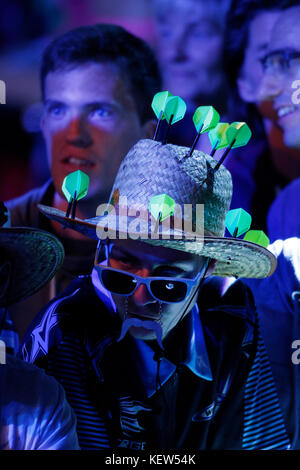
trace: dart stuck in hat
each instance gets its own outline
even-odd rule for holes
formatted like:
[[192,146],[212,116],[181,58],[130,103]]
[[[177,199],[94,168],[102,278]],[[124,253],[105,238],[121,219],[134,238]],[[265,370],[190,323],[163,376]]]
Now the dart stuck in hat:
[[[147,243],[206,257],[217,260],[213,275],[258,278],[266,277],[272,274],[276,266],[276,258],[266,248],[246,240],[224,237],[226,215],[229,209],[232,195],[232,182],[230,173],[222,164],[217,171],[213,171],[218,161],[196,149],[190,157],[188,148],[145,139],[133,146],[122,162],[116,177],[111,193],[110,204],[98,211],[96,217],[84,220],[66,218],[63,212],[47,206],[39,206],[41,211],[50,218],[59,222],[94,239],[105,238],[105,231],[112,226],[112,238],[127,238],[129,225],[136,222],[136,217],[130,215],[138,208],[146,208],[154,224],[145,224],[140,231],[138,239]],[[184,204],[193,206],[192,216],[189,221],[193,230],[187,232],[171,224],[165,229],[163,223],[172,218],[177,207],[181,208],[184,215]],[[169,209],[163,207],[158,211],[160,232],[154,234],[157,223],[153,215],[153,197],[168,195],[164,200],[166,206],[170,205],[169,216],[163,220],[162,212]],[[129,212],[122,214],[121,197],[126,197]],[[196,207],[203,209],[203,214],[197,227]],[[175,209],[172,200],[176,203]]]

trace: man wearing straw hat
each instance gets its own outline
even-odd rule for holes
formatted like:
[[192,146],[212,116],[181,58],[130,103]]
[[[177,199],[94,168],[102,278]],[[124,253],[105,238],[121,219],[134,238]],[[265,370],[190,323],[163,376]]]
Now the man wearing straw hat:
[[64,389],[52,378],[48,376],[40,369],[10,355],[2,334],[2,328],[5,309],[12,304],[30,296],[51,279],[62,264],[64,253],[62,245],[53,235],[40,230],[29,228],[8,228],[2,225],[7,223],[7,212],[5,206],[0,202],[0,343],[0,450],[55,450],[59,449],[72,450],[79,449],[76,431],[76,422],[74,414],[66,401]]
[[[232,191],[231,175],[222,165],[215,172],[216,160],[197,150],[190,157],[188,148],[142,139],[129,152],[121,164],[114,183],[109,204],[99,207],[96,218],[84,220],[66,218],[63,212],[41,205],[42,212],[54,220],[99,241],[92,276],[82,276],[76,280],[38,315],[25,338],[21,350],[24,359],[44,367],[64,385],[68,399],[77,414],[79,442],[83,449],[123,448],[136,449],[285,449],[289,446],[263,345],[260,339],[251,292],[238,280],[223,294],[216,294],[214,282],[202,282],[208,275],[262,278],[271,275],[276,265],[276,258],[264,247],[239,239],[224,238],[225,216],[229,208]],[[253,432],[250,424],[254,421],[256,425]]]

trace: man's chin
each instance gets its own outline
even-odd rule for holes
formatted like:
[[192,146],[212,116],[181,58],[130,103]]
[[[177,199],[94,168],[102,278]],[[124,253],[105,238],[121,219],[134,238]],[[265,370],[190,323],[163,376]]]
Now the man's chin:
[[296,149],[300,149],[300,139],[299,134],[297,130],[293,131],[290,129],[287,130],[283,129],[283,139],[284,143],[287,147]]

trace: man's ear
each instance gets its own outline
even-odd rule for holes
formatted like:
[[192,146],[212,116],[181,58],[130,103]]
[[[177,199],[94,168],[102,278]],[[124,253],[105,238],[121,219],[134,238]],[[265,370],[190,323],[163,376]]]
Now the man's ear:
[[142,127],[142,133],[143,137],[141,138],[151,139],[153,138],[155,131],[157,123],[157,121],[153,119],[154,120],[149,120],[144,123]]
[[254,103],[256,100],[256,95],[254,92],[253,87],[249,81],[241,75],[237,80],[237,85],[239,94],[242,100],[248,103]]

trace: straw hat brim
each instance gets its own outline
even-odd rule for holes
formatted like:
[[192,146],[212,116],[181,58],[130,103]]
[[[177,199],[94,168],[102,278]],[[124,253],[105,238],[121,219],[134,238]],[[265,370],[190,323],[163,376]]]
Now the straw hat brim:
[[[217,260],[216,266],[213,275],[224,277],[264,278],[270,276],[275,270],[277,262],[275,256],[268,250],[261,246],[251,242],[236,238],[231,238],[210,236],[198,237],[194,240],[180,239],[182,240],[170,239],[155,239],[149,238],[146,234],[146,240],[141,233],[140,240],[153,245],[161,246],[198,255],[212,258]],[[105,219],[101,217],[97,217],[85,220],[66,218],[64,212],[52,207],[38,205],[40,211],[49,218],[58,222],[67,227],[77,231],[91,238],[98,240],[97,231],[108,225],[100,223]],[[120,238],[128,233],[120,231],[118,234]]]
[[12,228],[0,228],[0,249],[2,248],[6,258],[11,260],[13,265],[12,279],[5,295],[0,301],[0,307],[6,307],[14,303],[21,301],[37,292],[41,287],[51,280],[64,261],[64,248],[60,241],[53,235],[45,231],[32,228],[14,227]]

